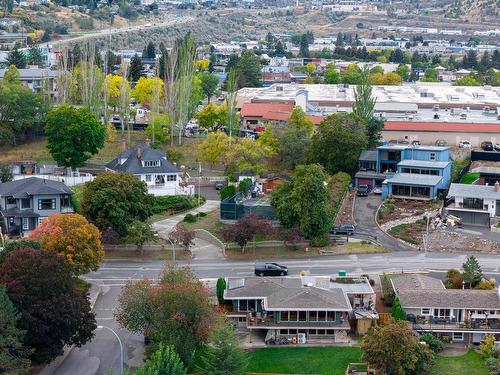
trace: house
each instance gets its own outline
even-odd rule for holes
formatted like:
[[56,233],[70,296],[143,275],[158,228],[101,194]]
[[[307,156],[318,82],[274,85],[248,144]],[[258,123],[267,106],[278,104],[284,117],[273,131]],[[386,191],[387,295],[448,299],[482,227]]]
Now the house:
[[462,342],[468,344],[479,344],[487,333],[495,335],[496,340],[500,340],[500,295],[498,290],[446,289],[441,280],[420,274],[409,274],[392,278],[391,283],[395,293],[413,325],[413,329],[419,333],[431,332],[442,338],[446,336],[454,342]]
[[[253,103],[243,103],[241,109],[240,114],[242,118],[242,126],[248,128],[254,128],[263,125],[268,122],[283,125],[287,124],[292,112],[295,107],[295,103],[262,103],[257,102]],[[316,125],[319,125],[323,119],[323,116],[307,115],[306,117]]]
[[493,185],[498,181],[500,181],[500,167],[485,166],[481,166],[475,168],[470,171],[472,172],[479,173],[479,178],[476,184],[483,185]]
[[356,319],[377,319],[378,316],[374,308],[375,294],[367,279],[363,277],[356,278],[342,277],[331,278],[327,276],[302,276],[298,277],[261,277],[227,278],[227,287],[224,293],[224,299],[232,304],[228,317],[237,322],[240,327],[266,334],[266,341],[284,338],[293,339],[304,342],[319,339],[328,340],[334,342],[348,342],[348,332],[354,329]]
[[[21,83],[25,86],[29,88],[34,92],[39,93],[44,93],[48,95],[52,98],[57,97],[57,84],[58,72],[54,70],[47,69],[34,66],[24,69],[18,69],[19,73],[19,79]],[[3,79],[6,69],[0,69],[0,80]]]
[[291,81],[290,71],[288,67],[282,66],[264,66],[262,69],[262,80],[264,84],[281,83],[290,83]]
[[445,209],[448,213],[461,218],[463,224],[482,226],[490,227],[490,219],[500,214],[500,185],[497,180],[494,185],[482,185],[468,184],[452,183],[447,195],[448,203]]
[[168,195],[190,195],[194,194],[194,185],[187,186],[183,183],[180,170],[168,160],[165,152],[160,150],[151,148],[148,142],[125,150],[116,158],[107,164],[105,169],[117,172],[123,172],[133,174],[147,185],[149,193],[157,196]]
[[382,187],[382,200],[390,196],[411,199],[434,199],[441,192],[447,189],[451,179],[451,166],[450,151],[448,147],[388,144],[379,147],[375,150],[367,150],[361,153],[358,163],[358,171],[355,176],[356,186],[364,184],[374,187]]
[[273,192],[276,188],[285,182],[289,180],[289,178],[285,176],[270,176],[268,177],[258,178],[255,182],[255,184],[258,189],[261,193],[265,194]]
[[73,193],[64,183],[33,177],[4,183],[0,183],[0,227],[3,233],[6,233],[12,236],[27,236],[46,218],[51,214],[73,212],[70,198]]

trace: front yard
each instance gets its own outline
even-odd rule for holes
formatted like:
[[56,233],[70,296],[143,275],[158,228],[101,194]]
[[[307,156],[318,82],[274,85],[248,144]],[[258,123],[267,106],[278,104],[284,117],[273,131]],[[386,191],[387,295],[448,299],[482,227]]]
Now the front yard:
[[409,243],[417,246],[422,245],[423,235],[426,230],[426,219],[421,219],[416,222],[409,224],[400,224],[393,227],[388,231],[390,235]]
[[481,357],[475,350],[470,349],[467,353],[460,356],[446,356],[436,355],[435,364],[433,367],[433,375],[488,375],[488,371],[483,359]]

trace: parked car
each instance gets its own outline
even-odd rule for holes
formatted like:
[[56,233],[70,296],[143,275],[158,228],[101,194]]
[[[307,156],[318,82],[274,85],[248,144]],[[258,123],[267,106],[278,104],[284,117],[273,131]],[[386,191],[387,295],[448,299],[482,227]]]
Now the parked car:
[[492,142],[488,141],[483,141],[481,144],[481,149],[485,151],[493,151],[493,146]]
[[255,275],[258,276],[284,276],[288,275],[288,271],[287,267],[276,263],[264,263],[260,264],[256,264],[255,267]]
[[357,189],[357,196],[367,196],[370,191],[370,187],[368,185],[364,184],[360,185],[359,185]]
[[344,225],[335,226],[330,229],[330,233],[332,234],[336,234],[353,235],[355,230],[355,226],[353,225],[346,225],[348,224]]
[[216,181],[214,185],[215,189],[217,190],[221,190],[225,187],[225,183],[222,181]]
[[390,145],[394,145],[398,144],[398,141],[396,140],[389,140],[388,143]]
[[445,140],[439,139],[437,141],[436,139],[435,146],[443,147],[447,146],[447,142]]
[[410,143],[414,146],[420,146],[421,144],[421,142],[417,140],[414,140]]
[[472,147],[470,142],[466,140],[462,140],[458,143],[458,147],[461,148],[467,149],[471,149]]
[[500,143],[496,143],[494,146],[494,150],[496,151],[500,151]]
[[406,140],[402,140],[397,142],[399,143],[397,144],[405,145],[409,145],[409,142]]
[[262,126],[256,126],[254,129],[255,132],[264,132],[265,130],[266,129]]
[[382,194],[382,189],[380,187],[376,187],[372,190],[373,194],[380,195]]

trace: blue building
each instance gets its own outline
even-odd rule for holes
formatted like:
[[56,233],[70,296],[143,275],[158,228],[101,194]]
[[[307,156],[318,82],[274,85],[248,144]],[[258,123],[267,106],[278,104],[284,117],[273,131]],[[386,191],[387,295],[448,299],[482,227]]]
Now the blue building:
[[377,187],[382,189],[382,199],[392,196],[397,198],[414,199],[433,199],[437,197],[438,193],[447,190],[451,180],[451,160],[449,147],[401,145],[383,145],[374,150],[366,150],[362,152],[358,162],[358,171],[355,176],[356,187],[362,184],[368,185],[373,188]]

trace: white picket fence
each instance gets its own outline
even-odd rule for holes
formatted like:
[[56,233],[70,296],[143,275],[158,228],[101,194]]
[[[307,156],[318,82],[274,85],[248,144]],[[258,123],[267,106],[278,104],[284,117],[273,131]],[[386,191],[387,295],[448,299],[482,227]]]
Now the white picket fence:
[[71,176],[49,175],[43,174],[21,175],[14,175],[14,180],[20,180],[32,177],[36,177],[42,179],[54,181],[62,182],[71,187],[72,186],[84,184],[87,182],[91,181],[95,178],[93,175],[86,173],[81,173],[77,176]]

